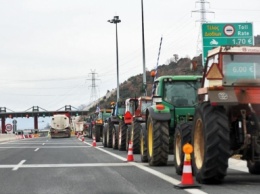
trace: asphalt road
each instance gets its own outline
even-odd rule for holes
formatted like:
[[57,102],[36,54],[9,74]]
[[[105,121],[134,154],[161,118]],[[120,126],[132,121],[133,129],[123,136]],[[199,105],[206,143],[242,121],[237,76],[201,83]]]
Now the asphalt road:
[[231,160],[227,175],[222,185],[203,185],[198,189],[187,189],[183,190],[174,188],[174,185],[179,184],[181,180],[181,176],[176,175],[173,163],[173,156],[170,156],[168,165],[163,167],[151,167],[146,163],[140,163],[140,155],[134,155],[134,162],[127,162],[127,152],[115,150],[111,148],[103,148],[101,142],[97,142],[96,148],[91,146],[93,140],[87,139],[83,142],[75,137],[69,138],[59,138],[55,139],[45,138],[41,138],[18,140],[10,142],[0,143],[0,194],[7,194],[82,194],[147,194],[173,194],[182,194],[186,193],[199,194],[217,194],[221,193],[230,194],[242,194],[247,193],[254,194],[259,194],[260,186],[260,176],[252,175],[248,173],[245,163],[238,160]]

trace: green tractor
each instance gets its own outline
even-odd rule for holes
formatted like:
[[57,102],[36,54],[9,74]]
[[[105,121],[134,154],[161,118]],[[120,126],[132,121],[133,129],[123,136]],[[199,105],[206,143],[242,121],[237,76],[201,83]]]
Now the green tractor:
[[[198,98],[197,91],[201,84],[202,76],[196,75],[179,75],[177,76],[162,76],[154,80],[154,93],[152,99],[152,106],[148,107],[146,111],[146,127],[141,129],[140,138],[140,149],[142,162],[149,162],[149,165],[154,166],[162,166],[167,165],[168,159],[168,155],[170,154],[170,150],[174,151],[173,147],[174,136],[186,131],[187,125],[191,125],[191,121],[193,120],[195,109],[196,104],[197,106]],[[190,139],[186,139],[184,142],[190,142]]]

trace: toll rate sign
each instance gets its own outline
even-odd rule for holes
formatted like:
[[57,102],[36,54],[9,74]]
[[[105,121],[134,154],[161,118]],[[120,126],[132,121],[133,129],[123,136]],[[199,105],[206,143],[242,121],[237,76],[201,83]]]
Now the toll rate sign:
[[228,46],[240,45],[247,46],[254,45],[253,28],[253,24],[251,23],[206,23],[202,24],[202,31],[203,51],[203,55],[204,61],[203,59],[204,64],[205,64],[208,51],[216,47],[221,46],[230,45]]

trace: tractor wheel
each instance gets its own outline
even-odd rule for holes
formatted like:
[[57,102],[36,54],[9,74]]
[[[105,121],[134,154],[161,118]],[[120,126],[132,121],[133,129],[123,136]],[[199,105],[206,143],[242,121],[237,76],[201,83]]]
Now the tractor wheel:
[[112,148],[112,131],[114,127],[113,123],[110,121],[108,123],[107,134],[106,132],[107,138],[107,146],[108,148]]
[[260,175],[260,162],[254,162],[250,160],[247,161],[247,165],[249,172],[249,173],[258,175],[259,173]]
[[123,122],[125,121],[121,121],[119,122],[118,131],[118,149],[121,151],[125,150],[126,134],[127,129],[127,125]]
[[96,142],[100,142],[100,130],[101,126],[95,126],[94,133],[95,139],[96,137]]
[[152,166],[162,166],[167,165],[169,150],[169,137],[168,122],[166,121],[159,121],[155,120],[149,115],[147,122],[147,130],[148,150],[148,157],[149,165]]
[[185,144],[187,143],[191,143],[191,136],[192,124],[191,122],[187,122],[177,126],[175,131],[174,140],[174,149],[173,147],[174,153],[174,164],[176,172],[178,175],[182,175],[184,160],[184,153],[182,149]]
[[131,139],[131,127],[130,129],[127,125],[126,135],[125,148],[126,152],[127,150],[128,152],[129,142]]
[[192,143],[194,150],[192,154],[192,162],[194,173],[198,182],[208,184],[221,183],[225,176],[228,166],[228,160],[230,156],[230,144],[229,131],[228,118],[223,107],[213,107],[209,102],[205,102],[198,106],[195,112],[194,122],[192,132]]
[[102,139],[102,143],[104,147],[107,147],[107,138],[106,131],[107,133],[108,124],[105,124],[104,128],[103,129]]
[[113,129],[112,130],[112,148],[114,149],[118,149],[118,125],[114,125]]
[[140,148],[141,161],[144,162],[148,162],[147,144],[147,135],[146,131],[145,126],[141,126],[140,135],[140,146],[139,150]]
[[142,127],[140,123],[136,121],[134,121],[131,128],[133,136],[133,154],[140,154],[140,132]]
[[92,138],[92,132],[93,128],[92,123],[89,127],[89,138]]

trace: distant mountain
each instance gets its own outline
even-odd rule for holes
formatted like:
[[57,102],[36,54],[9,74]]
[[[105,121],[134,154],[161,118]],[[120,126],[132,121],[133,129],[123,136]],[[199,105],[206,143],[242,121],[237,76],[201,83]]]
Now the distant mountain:
[[[192,60],[188,58],[182,58],[174,61],[170,61],[168,65],[163,64],[163,65],[158,66],[157,73],[157,77],[164,75],[202,75],[203,70],[202,61],[202,55],[195,57]],[[127,80],[120,84],[119,90],[120,96],[120,100],[124,100],[131,97],[133,98],[143,96],[144,93],[143,88],[143,78],[142,73],[131,77]],[[102,97],[84,108],[85,110],[89,110],[91,112],[95,112],[98,103],[100,108],[109,108],[112,101],[116,102],[116,94],[117,90],[113,88],[112,92],[108,90],[106,96]],[[153,83],[153,79],[151,76],[151,71],[146,71],[147,85],[147,96],[151,96],[152,87]],[[256,35],[254,40],[256,46],[260,46],[260,35]],[[191,68],[192,61],[197,63],[197,68],[194,72]]]

